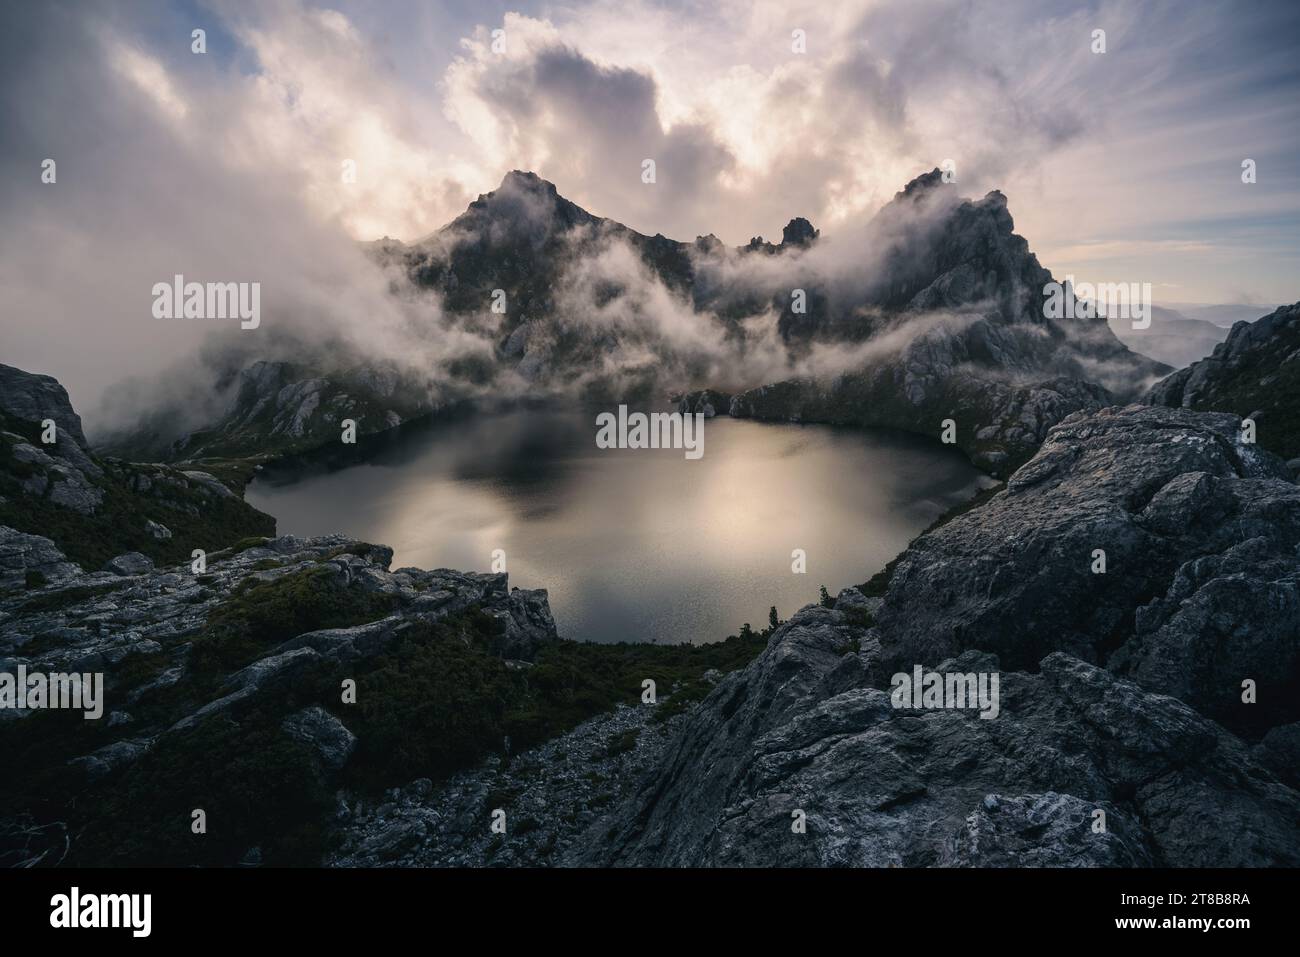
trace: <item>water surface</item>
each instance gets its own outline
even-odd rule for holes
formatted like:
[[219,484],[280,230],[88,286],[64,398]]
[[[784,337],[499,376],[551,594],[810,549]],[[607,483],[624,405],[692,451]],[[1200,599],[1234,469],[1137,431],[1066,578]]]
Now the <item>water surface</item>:
[[[494,549],[504,549],[512,586],[547,588],[561,636],[589,641],[713,641],[737,632],[743,621],[761,628],[773,603],[783,619],[817,597],[822,583],[831,591],[864,582],[940,514],[988,483],[958,452],[929,441],[901,434],[723,419],[706,421],[703,458],[688,461],[681,450],[604,450],[596,448],[594,415],[547,410],[472,417],[412,432],[356,464],[332,471],[306,466],[260,478],[246,490],[249,503],[277,517],[279,532],[306,536],[339,532],[394,548],[393,565],[489,571]],[[806,551],[807,574],[792,573],[792,550]]]

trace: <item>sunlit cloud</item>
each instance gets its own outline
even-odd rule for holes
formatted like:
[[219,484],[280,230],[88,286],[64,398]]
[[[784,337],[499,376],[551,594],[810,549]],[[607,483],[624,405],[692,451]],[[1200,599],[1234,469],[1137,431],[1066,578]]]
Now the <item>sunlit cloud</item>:
[[[1241,7],[1170,4],[852,0],[840,3],[595,0],[489,8],[477,3],[211,0],[208,5],[52,0],[41,5],[5,4],[0,19],[4,151],[0,153],[0,277],[7,291],[6,352],[11,361],[64,375],[88,408],[111,378],[143,373],[196,350],[196,329],[159,342],[135,300],[179,260],[184,271],[276,280],[283,295],[271,307],[354,337],[383,337],[409,323],[409,306],[383,301],[383,285],[359,271],[355,242],[387,235],[409,240],[433,233],[514,168],[533,169],[579,205],[643,231],[685,240],[711,232],[730,244],[776,235],[793,216],[807,216],[850,266],[862,224],[912,176],[952,159],[963,195],[1004,190],[1017,226],[1050,270],[1100,281],[1147,281],[1188,301],[1293,301],[1300,264],[1300,85],[1289,40],[1300,23],[1294,5],[1264,2]],[[31,171],[52,154],[61,161],[58,191],[45,190]],[[190,30],[207,29],[210,53],[191,53]],[[1258,164],[1258,182],[1242,184],[1239,165],[1247,156]],[[657,183],[640,181],[643,160],[656,160]],[[1107,30],[1107,53],[1089,48],[1098,27]],[[371,317],[363,331],[347,320],[347,312]],[[59,343],[95,343],[82,354]],[[45,326],[12,319],[48,315]]]

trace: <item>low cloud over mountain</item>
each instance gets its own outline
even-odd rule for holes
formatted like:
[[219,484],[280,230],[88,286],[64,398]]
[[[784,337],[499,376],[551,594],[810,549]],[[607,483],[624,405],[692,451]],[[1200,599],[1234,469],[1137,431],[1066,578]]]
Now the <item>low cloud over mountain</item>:
[[[1167,369],[1129,352],[1099,319],[1045,318],[1043,287],[1053,280],[1017,234],[1001,192],[972,203],[936,170],[913,180],[868,223],[841,235],[820,233],[807,219],[792,219],[778,244],[755,237],[745,246],[728,247],[711,235],[684,242],[644,234],[576,206],[535,174],[515,171],[439,231],[411,245],[388,239],[366,246],[376,276],[385,276],[394,322],[356,322],[349,333],[323,337],[315,324],[286,322],[202,359],[231,404],[210,420],[181,428],[185,416],[163,407],[146,427],[112,443],[124,451],[167,457],[270,451],[326,441],[345,417],[357,418],[362,432],[376,432],[453,403],[548,398],[654,403],[701,386],[733,394],[793,379],[831,394],[848,389],[854,398],[832,398],[828,408],[767,410],[767,416],[889,425],[936,436],[944,418],[957,417],[962,448],[992,455],[983,465],[1021,457],[1065,413],[1125,396]],[[999,432],[977,440],[976,433],[991,426]]]

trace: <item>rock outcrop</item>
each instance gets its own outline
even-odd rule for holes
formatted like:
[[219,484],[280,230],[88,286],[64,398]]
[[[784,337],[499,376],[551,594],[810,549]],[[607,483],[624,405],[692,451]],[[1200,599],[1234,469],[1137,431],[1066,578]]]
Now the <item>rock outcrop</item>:
[[95,466],[85,453],[88,447],[80,416],[73,409],[66,389],[53,377],[29,373],[11,366],[0,364],[0,410],[8,417],[34,425],[40,425],[48,419],[55,423],[55,443],[44,451],[69,461],[77,467],[86,469],[92,475],[97,474]]
[[1153,387],[1146,399],[1150,404],[1207,411],[1229,412],[1255,422],[1257,443],[1288,460],[1300,458],[1300,424],[1294,412],[1300,405],[1300,303],[1282,307],[1253,322],[1238,321],[1211,355],[1165,378]]
[[[1300,663],[1294,608],[1300,495],[1275,458],[1241,442],[1235,417],[1137,406],[1069,417],[1051,432],[1042,450],[993,499],[917,539],[897,562],[882,600],[846,589],[831,608],[806,607],[774,633],[765,652],[747,668],[727,676],[699,707],[635,794],[594,826],[566,852],[570,864],[825,866],[1294,866],[1300,862],[1300,795],[1295,788],[1295,682]],[[999,708],[991,720],[970,708],[925,708],[891,698],[892,676],[918,667],[943,673],[999,675]],[[1107,551],[1106,571],[1094,573],[1095,548]],[[1254,681],[1255,704],[1242,695],[1244,679]]]
[[[0,750],[7,766],[23,770],[0,784],[0,859],[25,866],[54,852],[80,863],[161,863],[171,859],[232,865],[247,848],[221,845],[253,832],[292,844],[294,828],[316,835],[331,824],[330,814],[319,806],[329,787],[341,788],[355,751],[369,747],[372,761],[396,761],[372,739],[399,701],[410,714],[428,706],[456,710],[441,694],[430,702],[401,685],[402,662],[417,649],[451,649],[444,666],[457,671],[460,695],[489,694],[473,682],[499,682],[509,670],[496,654],[528,657],[557,638],[545,591],[510,590],[506,575],[406,568],[390,571],[391,550],[341,537],[266,539],[208,556],[207,567],[157,567],[141,554],[118,556],[103,571],[83,573],[48,541],[0,527],[0,568],[7,578],[24,577],[24,590],[0,593],[0,674],[102,674],[102,720],[78,720],[69,728],[39,706],[0,708]],[[211,812],[237,816],[219,796],[231,763],[262,763],[235,787],[239,803],[264,803],[270,815],[286,815],[287,833],[269,817],[226,823],[223,837],[194,857],[183,836],[142,804],[184,802],[199,788]],[[466,696],[457,721],[474,730],[493,706]],[[340,692],[342,679],[365,683],[359,705]],[[448,745],[470,757],[480,744],[460,737]],[[388,658],[399,644],[407,649],[398,661]],[[36,570],[45,578],[39,585],[26,577]]]
[[351,658],[377,654],[409,621],[437,621],[479,606],[497,625],[497,649],[522,658],[556,635],[545,590],[509,590],[506,574],[406,568],[388,571],[392,550],[337,536],[303,539],[291,536],[263,540],[235,552],[215,552],[207,569],[197,575],[189,565],[160,569],[139,553],[119,555],[101,572],[83,573],[65,561],[48,540],[36,540],[0,526],[0,540],[10,548],[27,547],[26,566],[57,570],[47,585],[0,597],[0,661],[53,671],[83,671],[118,662],[133,654],[163,652],[182,666],[191,640],[202,631],[211,613],[250,586],[316,572],[326,577],[323,597],[366,607],[366,597],[382,598],[382,611],[371,623],[287,635],[228,681],[235,688],[251,687],[284,664],[283,655],[307,648],[309,657]]
[[115,555],[134,550],[154,559],[180,561],[195,549],[216,550],[245,536],[273,533],[274,519],[250,507],[213,475],[200,471],[187,472],[165,465],[133,463],[99,456],[88,447],[79,420],[62,385],[52,378],[0,365],[0,525],[51,539],[62,552],[85,567],[98,568]]
[[74,578],[82,574],[82,569],[74,563],[67,561],[65,556],[51,540],[42,536],[26,534],[7,527],[0,526],[0,592],[17,591]]
[[[878,617],[885,669],[904,670],[919,662],[929,665],[972,647],[996,653],[1005,669],[1032,669],[1043,656],[1059,650],[1094,663],[1112,662],[1151,690],[1177,695],[1215,719],[1238,729],[1269,716],[1266,726],[1300,718],[1300,702],[1290,693],[1300,661],[1294,606],[1299,593],[1300,489],[1288,480],[1281,460],[1242,441],[1236,416],[1136,406],[1069,417],[1053,430],[1037,455],[1012,476],[1004,492],[915,542],[899,560]],[[1241,681],[1250,677],[1268,688],[1257,706],[1240,705]],[[1274,612],[1260,621],[1259,601]]]

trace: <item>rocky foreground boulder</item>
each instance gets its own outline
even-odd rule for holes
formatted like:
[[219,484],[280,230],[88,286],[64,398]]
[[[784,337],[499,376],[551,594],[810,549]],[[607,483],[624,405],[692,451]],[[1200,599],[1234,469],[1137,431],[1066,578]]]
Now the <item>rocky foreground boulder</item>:
[[[0,594],[0,659],[8,670],[18,664],[46,671],[89,671],[142,651],[167,653],[183,666],[194,639],[223,604],[254,587],[315,575],[320,599],[353,603],[360,614],[367,608],[387,611],[360,625],[288,635],[284,642],[266,650],[279,655],[306,649],[314,656],[341,658],[378,650],[405,625],[418,620],[437,620],[479,607],[500,626],[495,650],[505,657],[525,658],[556,634],[545,590],[508,589],[506,574],[406,568],[389,571],[392,549],[360,542],[338,535],[304,539],[292,536],[250,541],[239,549],[213,553],[210,566],[197,574],[191,567],[157,568],[142,556],[121,555],[102,570],[88,573],[56,561],[59,554],[50,541],[0,528],[0,548],[28,547],[21,558],[39,568],[61,568],[54,582],[44,587]],[[19,566],[10,573],[16,577],[25,570]]]
[[[725,678],[702,704],[635,792],[568,849],[566,862],[579,865],[946,866],[1296,866],[1300,861],[1295,692],[1300,650],[1299,588],[1300,494],[1276,458],[1241,440],[1239,419],[1178,410],[1128,407],[1069,417],[1051,432],[1042,450],[991,500],[918,539],[897,562],[882,599],[846,589],[831,607],[806,607],[775,632],[757,661]],[[919,666],[937,672],[1000,676],[996,717],[968,708],[921,708],[892,698],[893,676]],[[1105,571],[1093,571],[1098,548],[1106,553]]]
[[[1070,417],[1053,429],[1037,456],[1013,475],[1002,493],[914,543],[898,562],[878,617],[883,666],[891,672],[930,664],[972,648],[995,652],[1008,670],[1032,669],[1043,656],[1057,650],[1116,669],[1156,692],[1175,694],[1212,718],[1244,731],[1300,719],[1300,701],[1293,693],[1300,663],[1300,492],[1276,457],[1244,441],[1236,416],[1132,406]],[[1240,703],[1241,681],[1257,681],[1261,700],[1251,707]]]

